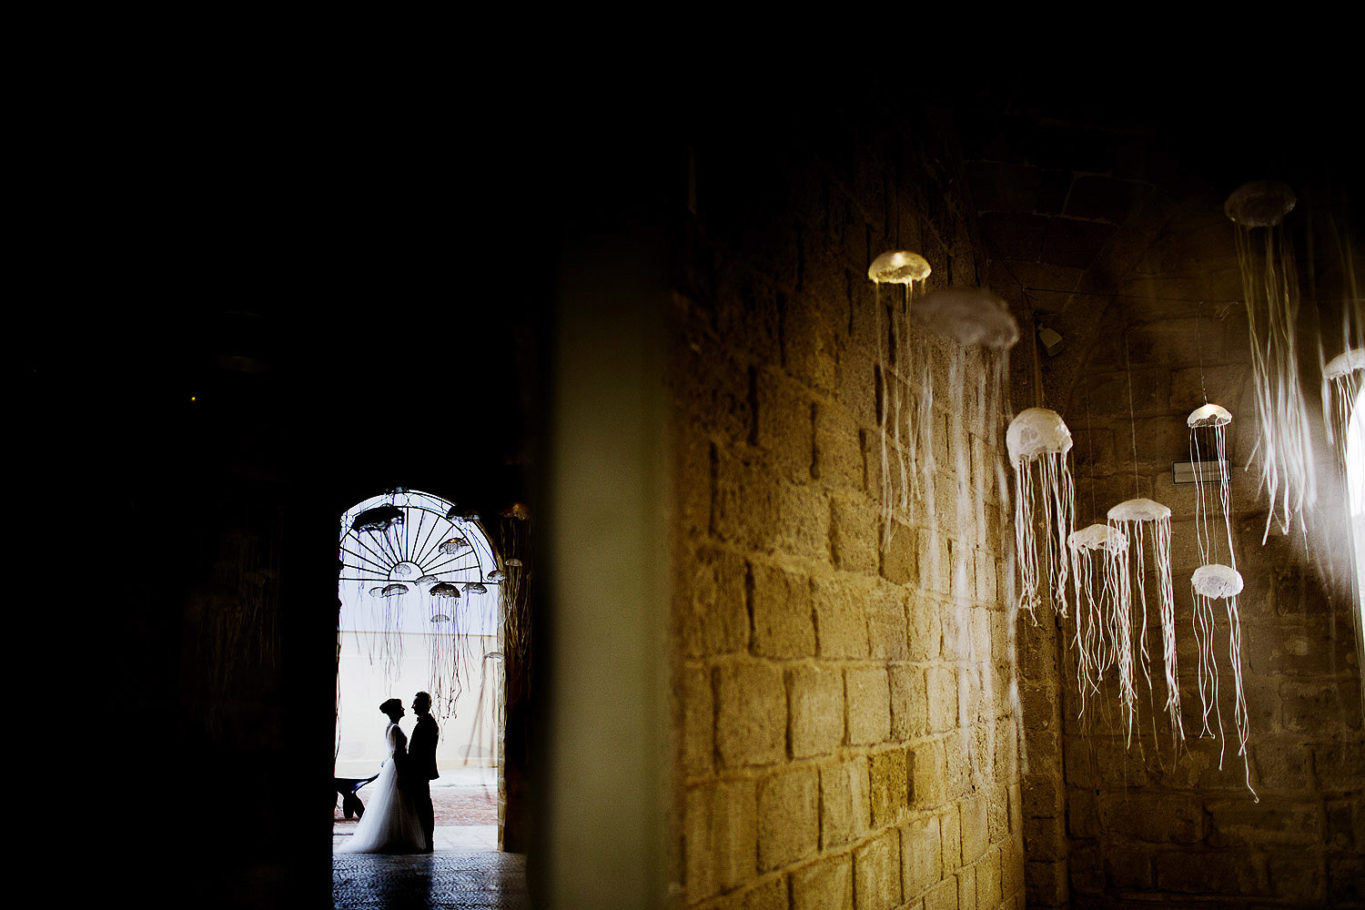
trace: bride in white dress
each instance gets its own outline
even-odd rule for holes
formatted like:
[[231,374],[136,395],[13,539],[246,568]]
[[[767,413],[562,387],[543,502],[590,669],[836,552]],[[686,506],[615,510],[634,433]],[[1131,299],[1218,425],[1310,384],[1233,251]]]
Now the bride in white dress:
[[426,846],[420,818],[413,800],[400,786],[400,767],[406,758],[407,738],[397,723],[405,713],[400,699],[392,698],[380,705],[380,710],[389,717],[390,722],[386,730],[386,740],[389,756],[369,791],[371,798],[353,834],[347,842],[337,848],[338,853],[409,853],[422,851]]

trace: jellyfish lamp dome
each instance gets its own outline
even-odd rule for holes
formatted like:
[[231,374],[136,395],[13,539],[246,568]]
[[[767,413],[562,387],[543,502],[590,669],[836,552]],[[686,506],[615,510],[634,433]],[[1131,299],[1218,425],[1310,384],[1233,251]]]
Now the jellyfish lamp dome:
[[928,262],[919,254],[903,250],[893,250],[882,253],[873,261],[868,270],[868,278],[878,284],[898,284],[907,285],[926,280],[932,271]]
[[1295,208],[1296,200],[1293,190],[1286,184],[1278,181],[1265,180],[1246,183],[1233,192],[1225,202],[1224,210],[1227,217],[1240,226],[1247,228],[1260,228],[1276,226]]
[[1005,435],[1011,461],[1017,462],[1023,459],[1032,459],[1048,453],[1064,454],[1072,448],[1072,437],[1064,421],[1054,410],[1038,407],[1032,407],[1021,411],[1011,422]]
[[984,288],[944,288],[929,293],[915,306],[914,317],[939,334],[952,338],[965,347],[980,345],[996,350],[1008,349],[1018,342],[1019,336],[1018,326],[1005,301]]
[[1220,427],[1228,425],[1232,419],[1231,413],[1225,408],[1216,404],[1208,403],[1194,410],[1187,418],[1187,425],[1190,429],[1201,427]]

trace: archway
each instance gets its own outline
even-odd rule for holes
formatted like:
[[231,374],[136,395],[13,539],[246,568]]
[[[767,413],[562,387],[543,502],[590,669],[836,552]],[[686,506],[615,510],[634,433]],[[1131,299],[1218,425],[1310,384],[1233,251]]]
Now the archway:
[[[437,815],[436,848],[496,849],[499,840],[496,799],[504,709],[502,622],[499,591],[503,578],[488,538],[473,514],[461,514],[449,500],[419,491],[398,489],[360,501],[345,512],[339,526],[337,705],[334,775],[341,781],[363,781],[377,773],[384,758],[383,719],[376,706],[391,696],[409,703],[416,691],[430,692],[441,735],[437,751],[438,778],[432,789]],[[354,823],[340,801],[334,824],[334,843],[347,836]],[[410,714],[402,721],[409,735],[414,717]],[[355,792],[364,804],[364,785]]]

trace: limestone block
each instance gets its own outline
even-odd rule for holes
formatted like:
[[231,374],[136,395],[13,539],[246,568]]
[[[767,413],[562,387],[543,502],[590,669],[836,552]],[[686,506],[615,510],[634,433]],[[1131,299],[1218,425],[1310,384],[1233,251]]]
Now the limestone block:
[[774,485],[773,494],[776,511],[776,526],[754,531],[764,541],[769,541],[783,552],[802,558],[824,562],[829,560],[830,511],[827,492],[818,485],[807,484],[803,485],[780,480]]
[[1071,838],[1076,839],[1098,838],[1102,832],[1099,822],[1097,799],[1094,790],[1082,788],[1071,788],[1067,793],[1066,815],[1067,819],[1067,830]]
[[1326,879],[1320,857],[1311,852],[1296,852],[1292,853],[1271,853],[1266,860],[1271,892],[1277,898],[1301,901],[1322,901],[1326,895]]
[[993,848],[975,865],[976,905],[981,908],[997,907],[1003,897],[1002,888],[1002,851],[998,848]]
[[953,472],[952,463],[940,461],[933,479],[935,496],[935,526],[939,534],[947,540],[957,541],[963,536],[965,530],[960,525],[962,518],[970,520],[968,516],[960,516],[960,509],[965,506],[970,511],[968,479],[961,479]]
[[809,394],[796,382],[775,368],[757,370],[755,376],[755,427],[754,442],[765,454],[766,464],[778,475],[789,481],[801,483],[810,481],[815,448],[814,437],[813,404]]
[[1002,894],[1006,906],[1013,897],[1022,906],[1024,902],[1024,867],[1025,859],[1021,844],[1012,838],[1002,846],[1001,857],[1001,880]]
[[1192,795],[1119,791],[1102,793],[1099,800],[1102,823],[1107,831],[1152,843],[1198,843],[1203,837],[1204,814],[1201,802]]
[[1051,862],[1042,862],[1028,861],[1025,867],[1025,898],[1028,907],[1067,907],[1068,893],[1066,875],[1066,863],[1061,861]]
[[936,732],[942,732],[954,729],[958,726],[958,677],[956,672],[948,667],[932,667],[926,670],[927,701],[930,729]]
[[951,588],[951,558],[949,541],[941,527],[938,534],[933,536],[923,533],[918,536],[918,550],[917,573],[920,587],[940,596],[948,596]]
[[1245,846],[1261,846],[1269,844],[1301,845],[1308,847],[1322,842],[1325,830],[1324,807],[1319,803],[1305,803],[1301,800],[1263,796],[1257,804],[1248,799],[1208,800],[1205,804],[1210,829],[1208,843],[1214,847]]
[[913,586],[918,582],[920,569],[918,553],[920,545],[921,532],[897,520],[891,519],[892,528],[889,540],[880,540],[880,574],[889,582],[899,585]]
[[976,893],[976,870],[974,866],[964,866],[954,873],[958,888],[958,902],[960,908],[977,908]]
[[971,863],[981,858],[986,852],[989,845],[989,829],[988,802],[982,795],[963,800],[959,804],[962,858],[964,863]]
[[712,450],[712,494],[710,534],[718,540],[764,551],[772,548],[770,536],[778,517],[775,493],[775,480],[761,468],[739,457],[727,447],[715,446]]
[[870,788],[866,758],[859,758],[824,767],[820,771],[821,848],[827,850],[863,836],[868,830],[870,822]]
[[711,483],[712,448],[714,444],[705,436],[694,431],[689,427],[677,426],[672,435],[672,444],[676,465],[673,485],[674,499],[677,504],[677,519],[680,535],[689,540],[708,533],[710,528],[712,496]]
[[1160,852],[1155,855],[1155,888],[1181,893],[1218,895],[1226,900],[1240,897],[1267,894],[1268,886],[1265,856],[1241,850],[1229,851],[1180,851]]
[[710,774],[713,769],[715,748],[714,727],[714,708],[712,695],[711,674],[707,668],[697,665],[689,665],[682,671],[683,683],[682,711],[683,717],[683,755],[684,773],[690,775]]
[[934,808],[945,802],[947,765],[944,743],[940,739],[915,746],[912,767],[914,803],[916,808]]
[[747,650],[749,640],[749,617],[745,591],[747,567],[742,557],[721,548],[706,546],[696,551],[689,564],[682,572],[684,590],[679,592],[682,631],[685,653],[688,657],[704,657]]
[[783,867],[803,858],[817,849],[819,840],[819,774],[814,768],[800,768],[763,779],[758,784],[758,859],[760,872]]
[[[1324,844],[1329,850],[1352,850],[1359,844],[1365,849],[1365,802],[1349,799],[1342,800],[1329,800],[1325,805],[1326,825]],[[1360,852],[1365,853],[1363,848]]]
[[908,656],[906,603],[908,598],[905,588],[889,583],[882,583],[873,588],[866,604],[870,656],[874,659],[889,660],[905,660]]
[[764,663],[748,660],[719,666],[713,671],[713,683],[717,699],[716,740],[718,754],[724,767],[768,764],[783,760],[786,755],[786,736],[787,714],[786,693],[781,670]]
[[1024,818],[1023,829],[1025,852],[1031,860],[1047,861],[1061,860],[1066,859],[1067,841],[1062,820],[1056,817],[1043,816]]
[[1313,746],[1313,765],[1321,789],[1329,793],[1360,789],[1365,782],[1365,743],[1358,741],[1332,744],[1321,744]]
[[1085,894],[1095,894],[1103,890],[1103,870],[1100,851],[1096,841],[1073,842],[1069,851],[1068,860],[1071,890]]
[[850,744],[861,745],[872,745],[886,741],[890,733],[890,701],[888,675],[883,667],[851,668],[845,671],[847,712],[847,739]]
[[894,829],[854,850],[855,905],[859,910],[890,910],[901,903],[899,833]]
[[[1108,427],[1096,426],[1089,429],[1078,427],[1071,428],[1073,442],[1074,470],[1078,476],[1100,476],[1112,474],[1115,466],[1125,464],[1131,459],[1125,458],[1120,460],[1116,454],[1116,435],[1114,430]],[[1199,405],[1191,405],[1190,410]]]
[[996,554],[1000,551],[998,542],[974,551],[974,563],[976,602],[984,606],[1002,606],[1000,590],[998,584],[1001,560]]
[[942,878],[942,847],[938,819],[932,815],[908,823],[901,828],[901,856],[904,897],[908,900],[916,898],[927,891]]
[[863,459],[858,425],[851,414],[842,406],[830,404],[818,404],[815,411],[814,430],[814,456],[813,475],[834,487],[862,490]]
[[948,806],[937,815],[941,841],[941,857],[945,876],[961,867],[961,827],[960,816],[955,806]]
[[787,675],[790,717],[789,724],[791,753],[794,758],[803,758],[832,752],[842,744],[844,736],[844,686],[840,671],[814,666],[804,666],[789,671]]
[[1349,901],[1365,901],[1365,856],[1357,854],[1328,857],[1328,898],[1336,905],[1346,905]]
[[[1091,417],[1096,423],[1109,418],[1129,428],[1129,393],[1130,371],[1119,371],[1095,374],[1088,377],[1083,395],[1088,399]],[[1164,415],[1168,412],[1171,389],[1171,369],[1161,365],[1148,367],[1134,367],[1131,371],[1131,388],[1133,413],[1138,416]],[[1125,446],[1121,433],[1119,448],[1127,453],[1127,458],[1131,461],[1131,437]],[[1131,475],[1128,480],[1131,489]]]
[[[791,296],[785,316],[782,336],[784,361],[794,378],[810,387],[825,393],[833,393],[837,384],[838,325],[841,321],[844,294],[825,288],[822,294],[818,288]],[[815,269],[815,276],[807,278],[807,282],[820,281],[820,272]]]
[[779,341],[785,297],[766,281],[755,281],[751,269],[725,268],[717,275],[716,304],[716,335],[747,352],[760,362],[775,363],[780,360],[781,353]]
[[928,697],[924,672],[918,668],[902,665],[892,665],[888,670],[891,712],[891,739],[902,741],[928,733]]
[[851,855],[847,854],[824,859],[795,871],[791,876],[791,910],[853,910],[853,876]]
[[815,631],[813,622],[809,580],[805,577],[764,563],[751,562],[753,634],[751,649],[755,655],[782,658],[811,656],[815,654]]
[[749,438],[753,417],[749,370],[718,345],[701,343],[695,346],[684,344],[676,345],[673,353],[677,359],[678,395],[689,426],[700,435],[717,437],[728,442],[744,442]]
[[868,765],[872,827],[883,828],[896,823],[901,819],[909,803],[910,774],[907,764],[907,751],[901,747],[868,755]]
[[1308,790],[1312,785],[1312,756],[1310,748],[1297,741],[1282,737],[1254,737],[1250,747],[1253,758],[1254,779],[1263,787],[1280,790]]
[[1045,686],[1056,685],[1057,673],[1056,660],[1055,631],[1041,623],[1035,624],[1025,611],[1020,610],[1017,628],[1017,648],[1021,681],[1035,682]]
[[755,785],[752,781],[723,781],[687,789],[685,803],[685,870],[688,893],[693,898],[705,897],[738,886],[754,876],[757,862],[757,809]]
[[907,602],[908,643],[909,659],[917,661],[929,661],[938,659],[942,651],[942,626],[938,604],[918,591],[912,591]]
[[924,897],[924,910],[958,910],[958,892],[956,880],[950,879],[940,882],[926,893]]
[[869,575],[879,570],[879,526],[876,505],[859,493],[843,494],[835,493],[830,498],[830,553],[835,568]]
[[844,574],[833,576],[812,578],[811,595],[816,626],[818,653],[821,658],[866,658],[868,654],[868,630],[864,605],[871,588],[871,582]]

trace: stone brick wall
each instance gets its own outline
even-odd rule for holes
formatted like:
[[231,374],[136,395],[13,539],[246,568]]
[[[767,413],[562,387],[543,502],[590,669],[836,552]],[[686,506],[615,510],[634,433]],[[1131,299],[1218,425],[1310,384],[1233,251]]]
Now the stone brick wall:
[[[886,129],[867,129],[868,116],[807,130],[767,123],[700,139],[693,148],[692,195],[679,255],[672,356],[674,517],[673,702],[677,735],[671,890],[677,906],[710,910],[1023,907],[1023,826],[1015,727],[1006,690],[1012,674],[999,534],[1002,525],[979,402],[969,396],[962,431],[951,439],[946,343],[931,344],[940,473],[935,480],[941,511],[975,488],[986,497],[984,527],[947,513],[937,524],[942,560],[932,560],[926,509],[898,516],[888,545],[882,535],[875,296],[865,271],[872,258],[889,247],[919,250],[935,268],[928,286],[977,285],[982,262],[962,190],[951,123],[929,112]],[[966,477],[951,472],[958,446],[972,446],[976,468]]]

